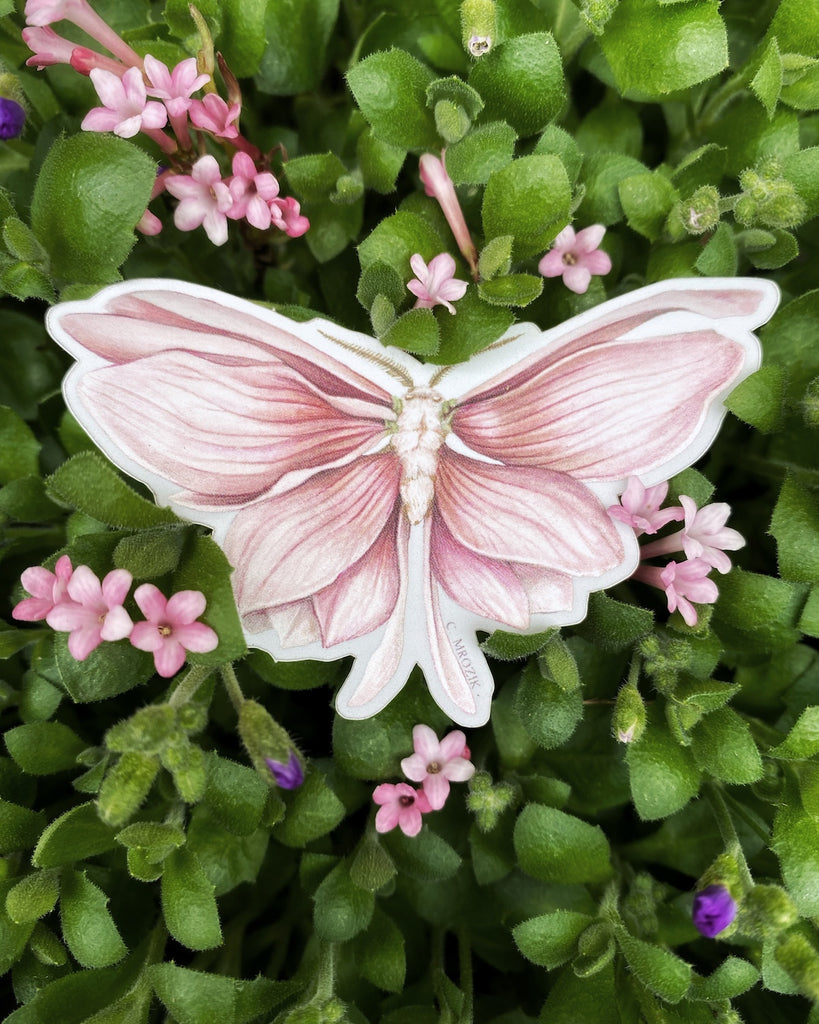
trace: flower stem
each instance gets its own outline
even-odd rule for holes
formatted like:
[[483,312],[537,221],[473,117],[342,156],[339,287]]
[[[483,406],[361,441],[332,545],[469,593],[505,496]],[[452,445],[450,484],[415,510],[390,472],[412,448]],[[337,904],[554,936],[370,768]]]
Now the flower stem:
[[332,943],[321,943],[316,978],[316,989],[313,999],[317,1001],[327,1001],[333,997],[335,985],[335,956],[336,946]]
[[244,703],[245,699],[240,687],[234,670],[232,664],[228,663],[220,667],[220,673],[230,699],[237,714],[239,714]]
[[743,885],[749,892],[755,885],[751,874],[729,810],[721,792],[714,783],[708,783],[704,788],[706,796],[711,806],[723,841],[727,852],[736,859]]
[[204,682],[212,672],[212,666],[196,665],[190,668],[188,672],[179,683],[169,699],[168,703],[171,708],[178,709],[190,701]]

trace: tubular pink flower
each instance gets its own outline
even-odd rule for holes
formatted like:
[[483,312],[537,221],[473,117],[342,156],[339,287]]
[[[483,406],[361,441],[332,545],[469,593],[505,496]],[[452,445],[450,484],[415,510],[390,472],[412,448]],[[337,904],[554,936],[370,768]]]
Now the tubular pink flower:
[[680,500],[685,520],[684,529],[642,547],[640,555],[643,559],[676,552],[684,551],[688,560],[701,559],[723,574],[730,571],[732,563],[725,550],[738,550],[746,544],[740,532],[724,526],[731,510],[727,503],[714,503],[699,509],[692,498],[681,494]]
[[545,277],[550,278],[562,276],[565,285],[576,294],[583,294],[588,290],[592,275],[606,275],[611,269],[612,264],[609,255],[598,248],[607,230],[601,225],[592,225],[575,234],[574,228],[569,225],[558,234],[553,243],[552,249],[543,256],[538,265],[539,272]]
[[637,477],[630,476],[625,490],[621,496],[619,505],[610,506],[607,510],[611,517],[632,527],[637,537],[644,533],[653,534],[659,529],[672,521],[680,521],[683,517],[683,509],[677,506],[660,509],[668,491],[668,482],[666,481],[646,489]]
[[139,221],[136,225],[134,229],[147,236],[154,236],[159,234],[162,229],[162,221],[154,214],[150,210],[146,209]]
[[165,189],[181,201],[174,212],[174,223],[179,230],[190,231],[202,225],[213,244],[222,245],[227,241],[228,233],[226,214],[232,205],[233,201],[228,185],[223,181],[218,163],[212,155],[206,155],[197,160],[191,170],[191,175],[169,175],[165,180]]
[[147,100],[146,88],[141,71],[135,67],[130,67],[121,78],[111,72],[97,68],[90,70],[90,77],[96,91],[104,106],[91,109],[80,124],[83,130],[100,132],[111,131],[123,138],[131,138],[142,130],[163,128],[167,121],[167,112],[162,104]]
[[131,574],[125,570],[114,570],[106,575],[102,583],[88,566],[77,566],[67,584],[67,596],[71,600],[58,602],[45,619],[54,630],[70,632],[68,643],[69,651],[76,660],[83,661],[103,641],[114,641],[128,637],[132,628],[132,620],[123,606],[132,582]]
[[308,218],[300,213],[300,204],[292,197],[273,199],[269,204],[272,222],[276,227],[283,231],[290,237],[301,237],[310,227],[310,222]]
[[665,591],[669,612],[679,610],[685,622],[692,627],[697,624],[698,614],[692,603],[703,604],[712,604],[717,600],[719,592],[715,583],[707,578],[712,566],[701,557],[680,563],[671,561],[664,567],[641,565],[634,574],[634,578],[650,584]]
[[56,561],[54,573],[42,567],[34,566],[23,571],[21,578],[22,585],[32,596],[19,602],[12,611],[12,617],[24,621],[43,621],[56,605],[70,599],[66,598],[67,586],[73,571],[69,556],[63,555]]
[[233,201],[233,205],[226,215],[231,219],[239,219],[246,218],[251,225],[262,230],[268,228],[272,220],[270,202],[278,197],[279,183],[271,172],[259,172],[254,162],[247,153],[240,151],[235,153],[232,161],[233,177],[227,181]]
[[471,778],[476,768],[465,756],[466,746],[464,733],[458,729],[450,732],[439,742],[436,733],[426,724],[418,724],[413,729],[414,754],[401,760],[402,771],[412,782],[420,782],[432,810],[442,809],[446,801],[452,781],[463,782]]
[[422,155],[419,162],[420,176],[427,195],[437,200],[449,225],[460,251],[466,259],[473,277],[477,280],[477,252],[464,218],[454,185],[446,171],[443,151],[440,159],[431,154]]
[[58,64],[70,64],[72,55],[76,44],[58,35],[53,29],[46,27],[27,27],[22,30],[22,38],[34,55],[26,60],[27,66],[35,66],[38,70]]
[[405,783],[392,784],[384,782],[373,791],[373,801],[380,806],[375,819],[376,831],[380,833],[388,832],[398,826],[404,834],[410,837],[417,835],[422,826],[422,815],[432,810],[424,790],[416,790]]
[[99,68],[109,72],[120,78],[128,70],[127,66],[116,60],[98,53],[85,47],[78,46],[73,49],[69,62],[72,68],[81,74],[89,76],[92,70]]
[[205,612],[206,600],[202,592],[189,590],[177,592],[169,600],[152,584],[143,584],[134,591],[134,599],[147,620],[135,623],[131,635],[131,643],[139,649],[153,653],[156,670],[160,676],[168,678],[176,674],[186,660],[186,650],[205,654],[215,649],[219,642],[216,632],[205,624],[195,621]]
[[79,27],[113,54],[128,65],[141,67],[142,59],[93,9],[86,0],[27,0],[25,7],[27,25],[38,27],[46,26],[61,20],[68,20]]
[[456,266],[451,254],[443,252],[437,255],[427,265],[418,252],[410,257],[410,264],[416,279],[409,281],[407,287],[417,298],[413,308],[431,308],[437,304],[443,304],[453,315],[456,311],[450,300],[456,301],[464,296],[468,286],[467,282],[454,278]]
[[188,111],[191,122],[198,128],[205,130],[220,138],[235,139],[238,135],[238,128],[236,124],[241,112],[241,106],[237,103],[228,104],[224,99],[215,93],[208,93],[202,100],[192,99]]

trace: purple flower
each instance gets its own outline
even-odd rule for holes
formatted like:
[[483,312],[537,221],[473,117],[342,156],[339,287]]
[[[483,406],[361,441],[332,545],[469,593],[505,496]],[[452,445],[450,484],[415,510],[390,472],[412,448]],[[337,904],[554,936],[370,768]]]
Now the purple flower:
[[21,134],[25,120],[25,112],[22,106],[11,98],[0,97],[0,140],[5,140],[17,137]]
[[301,763],[295,752],[291,750],[287,764],[268,758],[264,759],[276,782],[281,788],[291,790],[300,787],[304,780],[304,771]]
[[695,926],[700,933],[709,938],[714,938],[731,924],[736,916],[737,908],[736,904],[730,893],[724,886],[715,884],[706,887],[695,895],[692,910],[692,919]]

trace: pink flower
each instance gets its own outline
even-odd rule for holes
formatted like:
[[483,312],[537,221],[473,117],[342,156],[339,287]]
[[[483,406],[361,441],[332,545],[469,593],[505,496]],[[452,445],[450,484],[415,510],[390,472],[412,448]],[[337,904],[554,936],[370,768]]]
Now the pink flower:
[[428,266],[419,254],[411,255],[410,265],[417,278],[408,282],[407,287],[418,298],[413,308],[431,308],[437,304],[442,304],[454,315],[456,311],[450,300],[456,301],[463,297],[468,287],[467,283],[454,277],[456,267],[455,262],[450,254],[443,252],[432,258]]
[[738,550],[746,544],[745,540],[739,532],[724,525],[732,509],[725,503],[716,503],[705,506],[698,510],[693,499],[682,494],[679,498],[685,512],[685,523],[682,539],[683,549],[688,559],[703,559],[723,574],[731,570],[731,559],[725,554],[725,550]]
[[602,275],[611,271],[611,261],[609,255],[598,248],[607,230],[601,225],[593,225],[576,233],[570,225],[563,229],[554,240],[552,249],[543,256],[538,265],[539,272],[545,277],[550,278],[562,276],[565,285],[575,293],[582,294],[587,291],[592,275]]
[[697,558],[680,563],[671,561],[664,567],[641,565],[634,574],[635,578],[664,590],[666,595],[669,612],[679,611],[686,623],[692,627],[697,624],[698,614],[692,603],[703,604],[712,604],[717,600],[719,592],[715,583],[707,577],[712,567],[705,559]]
[[442,159],[430,154],[422,155],[419,162],[420,176],[427,195],[437,200],[448,223],[461,253],[467,261],[473,275],[477,280],[477,252],[466,224],[453,182],[446,171],[442,152]]
[[27,0],[25,7],[26,21],[29,26],[42,27],[61,20],[66,20],[75,24],[126,64],[133,66],[141,66],[142,61],[139,55],[97,14],[86,0]]
[[177,592],[169,600],[152,584],[145,583],[138,587],[134,593],[135,601],[148,620],[135,623],[131,635],[131,642],[137,649],[153,652],[156,670],[160,676],[167,678],[176,674],[186,660],[186,650],[205,654],[215,649],[218,644],[218,636],[208,625],[195,621],[205,612],[206,600],[202,592],[189,590]]
[[63,555],[57,561],[53,573],[42,567],[30,567],[23,572],[21,578],[22,585],[32,596],[19,602],[12,611],[12,617],[24,621],[43,621],[56,605],[66,600],[67,585],[72,575],[72,566],[69,556]]
[[210,74],[197,74],[197,63],[194,57],[183,60],[170,71],[163,62],[148,54],[144,57],[144,69],[151,86],[147,91],[150,95],[163,100],[169,114],[173,117],[184,115],[190,107],[192,94],[197,91],[210,81]]
[[215,93],[208,93],[202,100],[194,99],[190,101],[189,112],[190,120],[196,127],[210,132],[216,136],[227,139],[235,139],[238,135],[238,128],[236,124],[241,112],[241,107],[239,103],[228,103]]
[[167,123],[167,112],[162,104],[147,100],[146,88],[141,71],[135,67],[130,67],[121,78],[106,70],[95,68],[90,71],[90,77],[96,91],[104,106],[91,109],[80,124],[83,130],[100,132],[111,131],[123,138],[131,138],[143,129],[160,129]]
[[77,72],[86,76],[90,76],[91,70],[100,69],[113,73],[117,78],[121,78],[127,69],[127,65],[82,46],[75,46],[71,53],[69,64]]
[[49,315],[49,329],[80,363],[67,385],[72,407],[81,410],[83,424],[111,458],[151,483],[161,500],[195,522],[218,526],[219,542],[233,567],[234,593],[245,630],[276,658],[351,656],[355,661],[336,703],[346,717],[367,718],[397,695],[415,664],[420,665],[434,698],[459,726],[486,722],[493,682],[475,631],[494,628],[530,632],[582,620],[589,594],[632,576],[640,555],[633,531],[606,513],[627,476],[664,480],[698,458],[710,444],[722,418],[721,398],[757,365],[759,354],[751,333],[775,308],[775,287],[761,279],[666,280],[604,304],[544,335],[518,328],[466,364],[444,370],[325,321],[297,322],[220,292],[174,281],[124,281],[85,301],[58,305]]
[[267,229],[272,222],[270,202],[277,197],[279,192],[279,183],[271,172],[259,172],[254,162],[247,153],[239,151],[234,154],[232,163],[233,177],[227,182],[234,203],[226,215],[232,219],[246,218],[251,225],[262,230]]
[[72,54],[77,44],[58,35],[53,29],[46,27],[27,27],[22,30],[22,38],[34,55],[26,60],[26,65],[31,66],[36,66],[38,70],[58,64],[70,64]]
[[668,491],[668,482],[666,481],[646,489],[637,476],[630,476],[625,490],[621,496],[619,505],[610,506],[607,510],[609,515],[613,518],[628,525],[634,529],[636,536],[655,533],[669,522],[681,520],[683,516],[682,508],[675,506],[664,509],[660,509]]
[[273,225],[283,231],[290,237],[301,237],[310,227],[310,220],[305,216],[300,214],[300,204],[292,197],[273,199],[270,203],[270,211]]
[[413,729],[413,744],[415,753],[401,761],[402,772],[413,782],[421,782],[431,810],[441,809],[446,802],[452,781],[463,782],[471,778],[475,770],[474,765],[464,757],[466,747],[464,733],[459,730],[452,731],[439,742],[436,733],[426,724],[418,724]]
[[410,837],[417,835],[422,826],[422,815],[432,810],[423,790],[416,790],[405,783],[392,784],[384,782],[373,791],[373,801],[380,806],[375,819],[376,830],[380,833],[388,832],[398,826],[404,834]]
[[169,175],[165,181],[165,189],[181,201],[174,212],[174,223],[179,230],[188,231],[203,225],[210,240],[216,245],[222,245],[227,241],[228,233],[226,214],[232,205],[233,201],[228,185],[223,181],[218,163],[212,155],[205,155],[192,166],[191,175]]
[[68,643],[69,651],[76,660],[83,661],[103,641],[115,641],[129,636],[132,628],[132,620],[123,606],[132,582],[131,574],[125,570],[114,570],[108,573],[101,583],[90,568],[81,564],[73,573],[67,584],[67,596],[71,600],[58,602],[45,619],[54,630],[70,632]]

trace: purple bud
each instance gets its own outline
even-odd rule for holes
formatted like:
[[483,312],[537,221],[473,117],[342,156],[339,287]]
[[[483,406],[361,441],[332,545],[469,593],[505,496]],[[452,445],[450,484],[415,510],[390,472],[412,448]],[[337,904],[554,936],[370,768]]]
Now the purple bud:
[[289,755],[289,759],[287,764],[268,758],[264,759],[276,782],[281,788],[290,790],[298,788],[304,782],[304,773],[302,765],[295,752],[291,751]]
[[11,98],[0,97],[0,140],[5,140],[17,137],[21,134],[26,116],[23,107]]
[[737,906],[729,891],[723,885],[709,885],[695,895],[693,903],[692,914],[693,923],[699,932],[708,938],[714,938],[731,924],[736,916]]

